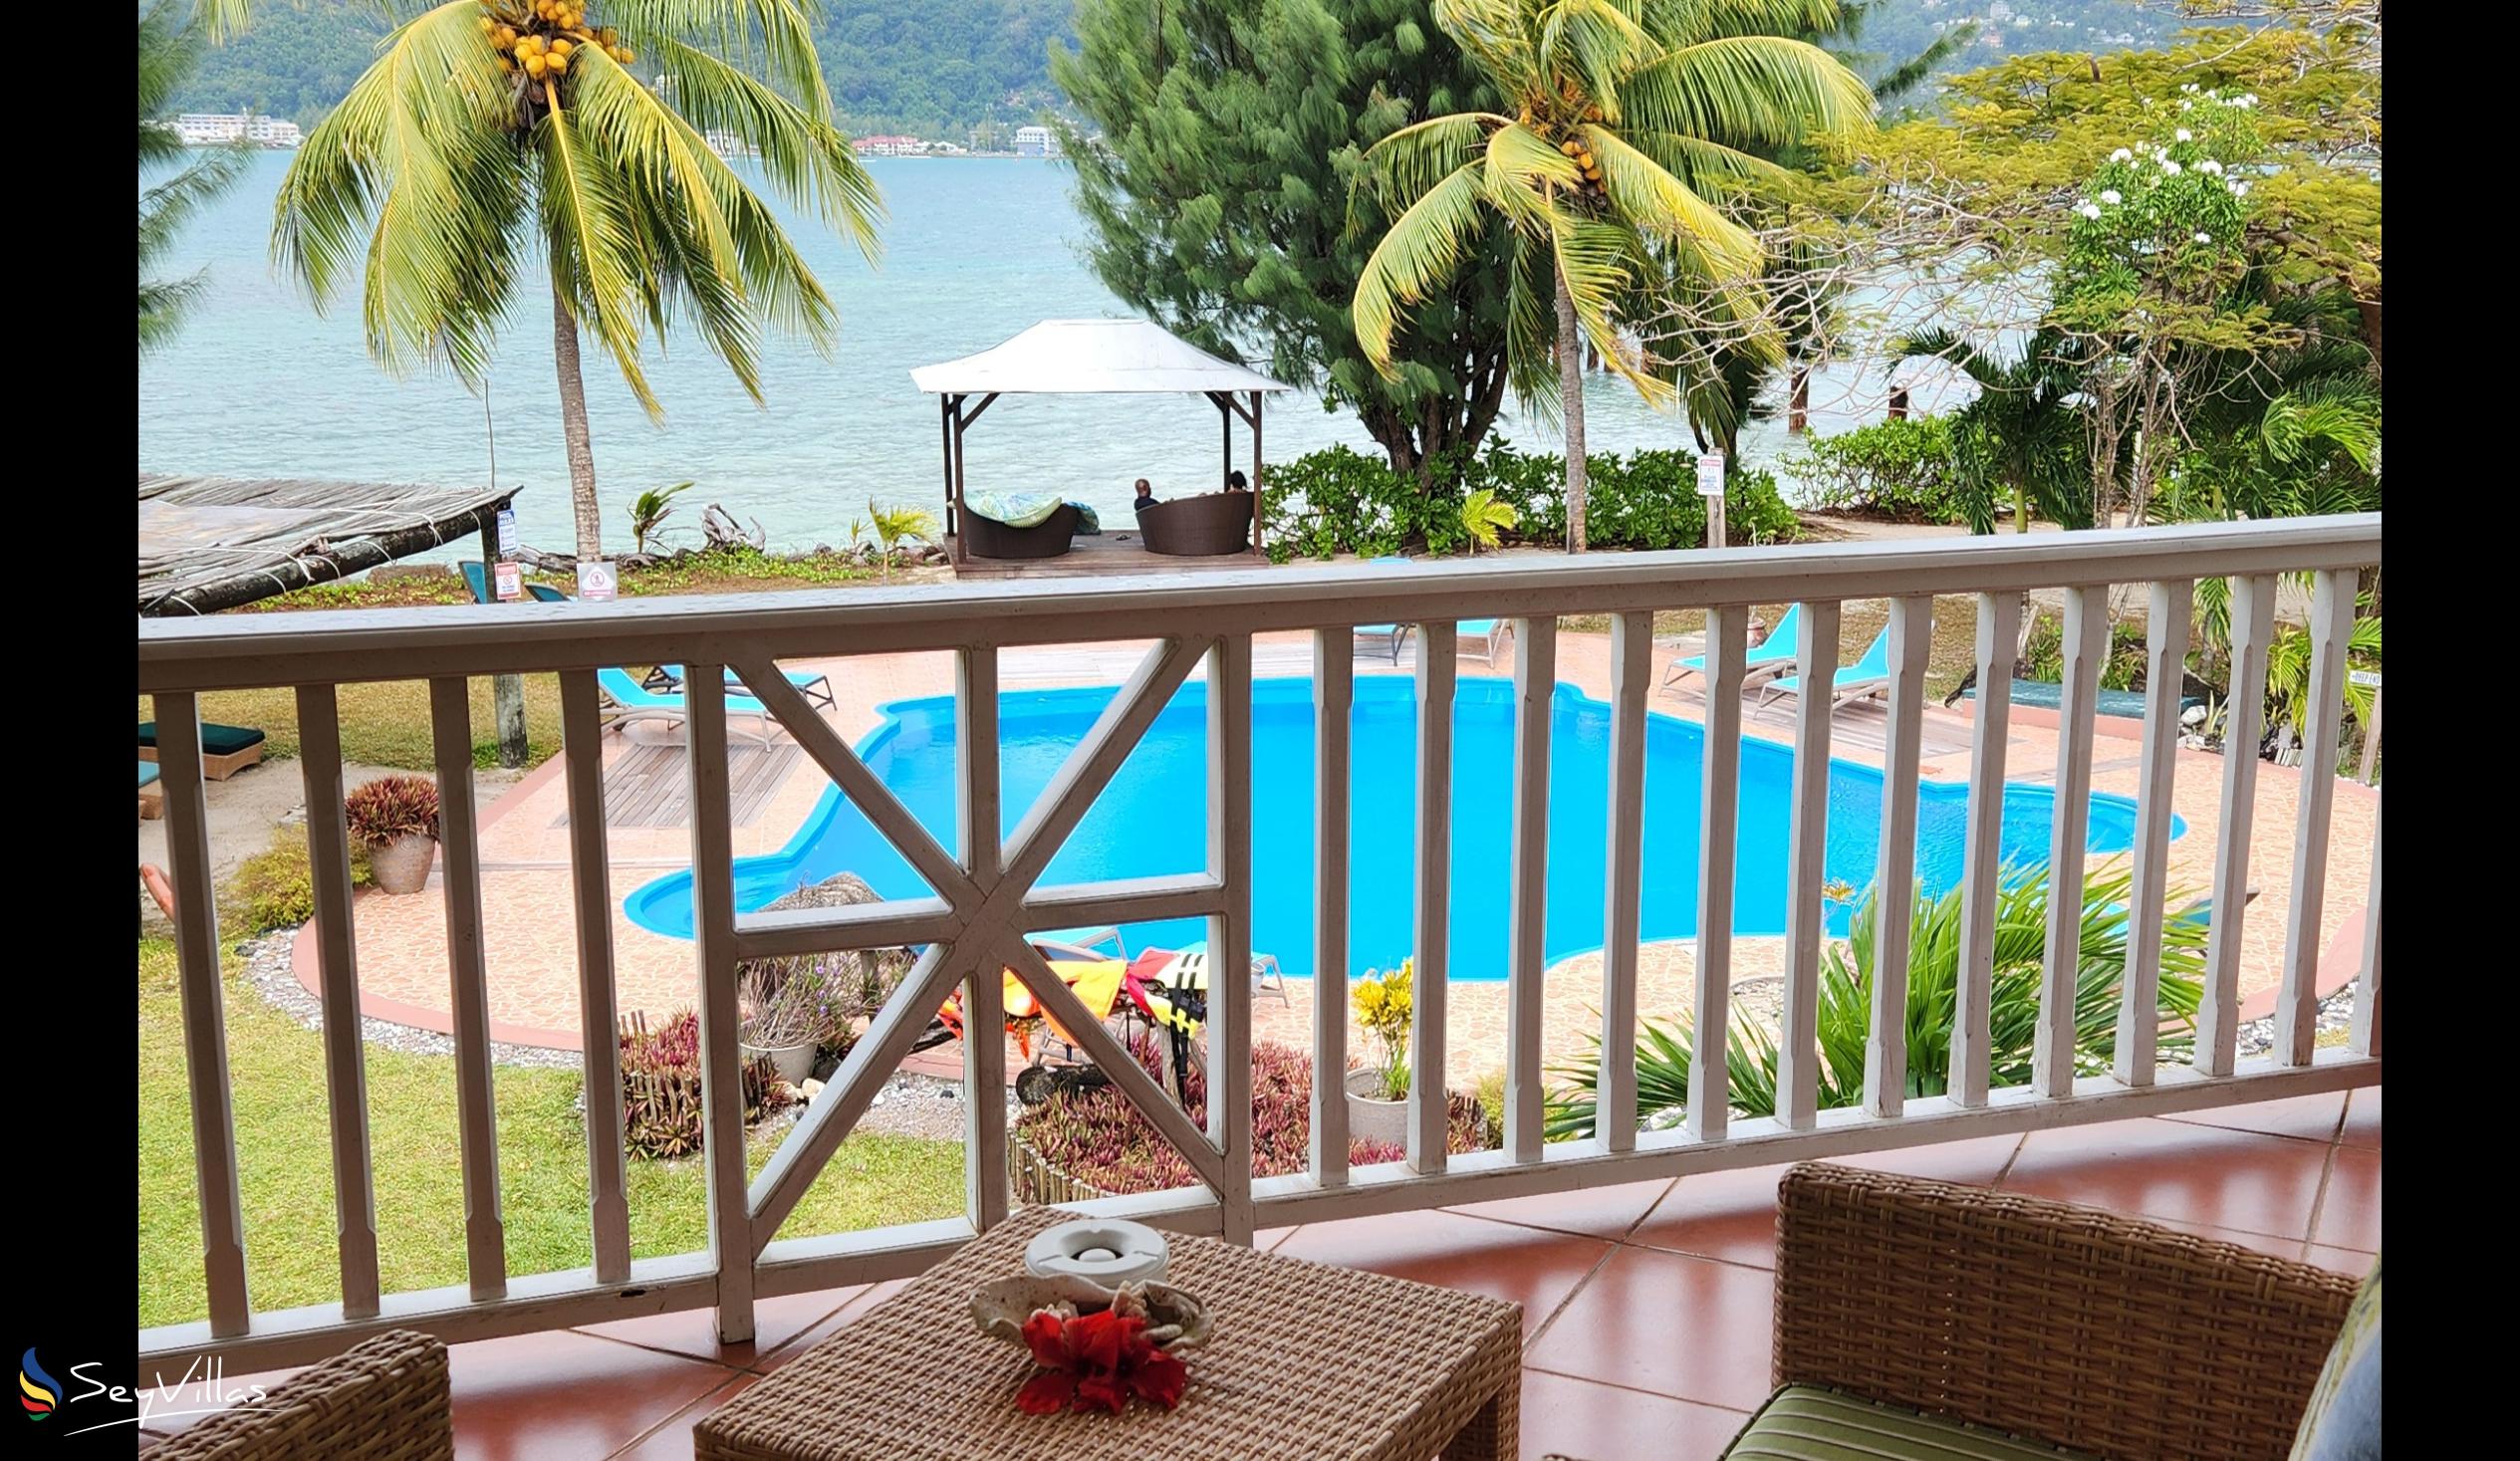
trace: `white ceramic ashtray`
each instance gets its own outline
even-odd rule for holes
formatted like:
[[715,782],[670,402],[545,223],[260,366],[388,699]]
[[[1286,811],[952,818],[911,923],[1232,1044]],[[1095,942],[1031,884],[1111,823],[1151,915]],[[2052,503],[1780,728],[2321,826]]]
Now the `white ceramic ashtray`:
[[1166,1273],[1167,1253],[1164,1237],[1154,1229],[1129,1221],[1085,1219],[1058,1224],[1035,1236],[1026,1249],[1026,1271],[1033,1276],[1058,1279],[1080,1279],[1106,1290],[1118,1290],[1124,1283],[1161,1281]]

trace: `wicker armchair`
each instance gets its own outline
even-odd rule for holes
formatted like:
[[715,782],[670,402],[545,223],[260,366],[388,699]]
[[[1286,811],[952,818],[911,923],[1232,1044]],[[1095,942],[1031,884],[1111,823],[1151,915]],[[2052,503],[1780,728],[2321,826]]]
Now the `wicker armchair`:
[[389,1331],[272,1386],[261,1401],[212,1414],[146,1452],[151,1461],[326,1461],[355,1456],[365,1461],[451,1461],[454,1456],[447,1349],[436,1338],[408,1331]]
[[[2077,1455],[2129,1461],[2283,1461],[2358,1287],[2354,1279],[2098,1210],[1986,1189],[1809,1162],[1790,1169],[1780,1184],[1773,1376],[1779,1392],[1726,1453],[1741,1457],[1804,1456],[1796,1438],[1851,1425],[1870,1437],[1865,1456],[1989,1457]],[[1965,1449],[1952,1449],[1953,1421],[1971,1428]]]
[[1248,552],[1256,498],[1248,491],[1227,491],[1162,501],[1136,512],[1136,519],[1146,551],[1167,556],[1216,556]]

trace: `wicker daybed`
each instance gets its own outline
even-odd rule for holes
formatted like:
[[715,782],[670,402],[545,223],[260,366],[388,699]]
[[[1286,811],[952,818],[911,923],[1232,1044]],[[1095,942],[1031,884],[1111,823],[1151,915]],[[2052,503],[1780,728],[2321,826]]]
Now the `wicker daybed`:
[[1041,523],[1028,527],[1012,527],[986,517],[966,504],[960,518],[965,552],[974,557],[1005,560],[1049,559],[1069,553],[1074,533],[1082,518],[1074,503],[1064,503]]
[[1218,556],[1249,551],[1255,497],[1248,491],[1228,491],[1158,502],[1135,513],[1146,551],[1169,556]]

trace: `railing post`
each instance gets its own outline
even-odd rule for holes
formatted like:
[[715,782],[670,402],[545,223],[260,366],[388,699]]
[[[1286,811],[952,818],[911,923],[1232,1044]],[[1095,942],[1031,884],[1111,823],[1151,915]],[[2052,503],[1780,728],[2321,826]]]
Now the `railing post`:
[[[1746,664],[1748,606],[1722,606],[1707,610],[1701,678],[1707,695],[1702,756],[1699,889],[1693,1026],[1698,1049],[1717,1053],[1727,1049],[1737,853],[1742,685]],[[1725,1136],[1730,1111],[1727,1062],[1719,1058],[1691,1062],[1686,1119],[1687,1131],[1698,1140],[1717,1141]]]
[[180,1000],[210,1333],[218,1339],[246,1335],[251,1311],[246,1278],[233,1104],[225,1038],[220,946],[208,842],[196,696],[190,693],[160,692],[153,696],[171,877],[175,895],[173,918],[178,959]]
[[2277,578],[2259,576],[2230,579],[2229,623],[2230,694],[2225,702],[2221,788],[2211,889],[2212,903],[2194,1057],[2195,1069],[2207,1076],[2231,1076],[2236,1066],[2239,990],[2251,848]]
[[507,1287],[494,1080],[490,1044],[486,968],[468,681],[460,675],[428,681],[439,805],[440,865],[450,971],[460,1155],[465,1199],[465,1243],[470,1293],[475,1300],[502,1297]]
[[1827,827],[1833,699],[1830,686],[1839,658],[1842,604],[1805,602],[1802,607],[1797,665],[1802,691],[1798,696],[1791,792],[1785,956],[1787,986],[1780,1031],[1776,1099],[1778,1120],[1789,1129],[1809,1129],[1817,1123],[1819,1067],[1818,997],[1824,928]]
[[2117,1079],[2130,1086],[2153,1084],[2160,1022],[2159,983],[2176,759],[2193,587],[2187,580],[2152,583],[2148,601],[2146,690],[2138,803],[2138,825],[2132,858],[2124,985],[2112,1065]]
[[1354,630],[1345,625],[1316,629],[1313,642],[1316,733],[1316,848],[1314,987],[1314,1067],[1310,1132],[1312,1173],[1318,1186],[1346,1186],[1350,1140],[1345,1083],[1348,1061],[1349,929],[1354,662]]
[[1207,729],[1209,759],[1207,867],[1223,888],[1221,910],[1209,917],[1210,980],[1206,1033],[1209,1061],[1206,1131],[1220,1156],[1221,1237],[1247,1246],[1252,1240],[1252,1109],[1250,899],[1251,869],[1251,640],[1247,634],[1226,634],[1215,639],[1208,656]]
[[2315,980],[2324,946],[2322,927],[2334,791],[2338,777],[2347,648],[2353,631],[2359,574],[2352,571],[2323,571],[2316,576],[2309,628],[2311,656],[2307,695],[2307,735],[2300,765],[2294,863],[2281,983],[2276,1008],[2275,1059],[2287,1066],[2306,1066],[2313,1060],[2319,999]]
[[742,1343],[754,1338],[755,1244],[748,1191],[734,900],[724,667],[717,663],[688,662],[684,684],[693,852],[694,939],[699,987],[698,1013],[703,1086],[704,1163],[709,1234],[717,1288],[717,1330],[722,1343]]
[[2067,589],[2063,640],[2063,662],[2043,969],[2033,1057],[2033,1085],[2041,1095],[2057,1098],[2070,1097],[2076,1073],[2077,1037],[2075,1010],[2080,952],[2097,691],[2109,644],[2108,587],[2082,586]]
[[2379,809],[2376,803],[2373,842],[2373,865],[2366,908],[2361,966],[2349,1036],[2349,1049],[2356,1055],[2375,1057],[2382,1056],[2382,992],[2381,951],[2382,892],[2381,828]]
[[1611,623],[1612,714],[1609,765],[1600,1066],[1596,1092],[1596,1134],[1604,1151],[1633,1150],[1639,1116],[1636,1072],[1637,1004],[1647,696],[1653,688],[1651,657],[1651,613],[1635,611],[1618,614]]
[[[1003,1220],[1009,1211],[1003,976],[992,939],[962,945],[970,964],[963,992],[966,1211],[976,1231],[985,1232]],[[1003,866],[998,658],[994,647],[960,649],[957,656],[956,749],[961,866],[983,894],[997,885]]]
[[570,834],[571,878],[576,921],[594,1267],[599,1283],[622,1283],[630,1277],[630,1253],[625,1167],[625,1118],[620,1071],[620,1035],[616,987],[602,724],[597,686],[592,671],[576,670],[560,676],[564,763]]
[[1447,1021],[1452,720],[1457,671],[1457,625],[1449,621],[1421,622],[1416,666],[1418,767],[1416,852],[1418,862],[1413,926],[1414,938],[1410,1058],[1411,1078],[1407,1103],[1406,1161],[1411,1170],[1421,1174],[1439,1173],[1446,1168],[1449,1113],[1445,1084]]
[[323,1013],[323,1042],[336,1201],[338,1249],[345,1318],[362,1319],[378,1314],[380,1294],[362,1015],[360,1008],[350,862],[336,689],[326,684],[300,686],[296,693],[315,915],[316,947]]
[[1548,891],[1548,843],[1557,635],[1556,617],[1540,614],[1515,621],[1515,760],[1511,825],[1507,1059],[1504,1143],[1517,1163],[1542,1160],[1545,1131],[1545,927]]
[[1915,865],[1924,682],[1931,645],[1932,598],[1920,595],[1892,600],[1889,627],[1892,673],[1885,748],[1883,821],[1874,895],[1874,952],[1864,1107],[1875,1116],[1893,1117],[1903,1114],[1906,1083],[1906,1042],[1910,937],[1913,924]]
[[2022,595],[1978,594],[1975,654],[1976,673],[1963,870],[1963,893],[1957,983],[1949,1065],[1949,1093],[1956,1105],[1978,1108],[1986,1103],[1991,1070],[1990,1016],[1996,915],[2002,900],[2004,868],[2001,844],[2011,696],[2022,611]]

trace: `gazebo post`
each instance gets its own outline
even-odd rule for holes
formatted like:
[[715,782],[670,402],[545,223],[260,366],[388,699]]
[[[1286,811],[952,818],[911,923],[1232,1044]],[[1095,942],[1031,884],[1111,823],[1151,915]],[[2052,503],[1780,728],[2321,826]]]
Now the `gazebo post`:
[[954,413],[953,396],[940,394],[940,447],[942,458],[944,494],[944,529],[949,539],[954,540],[959,557],[958,504],[955,487],[952,456],[952,420]]
[[[948,446],[949,466],[953,499],[959,512],[967,486],[963,436],[966,423],[960,408],[965,396],[958,394],[950,397],[950,437]],[[965,535],[955,534],[955,558],[958,565],[966,560]]]
[[1230,395],[1222,392],[1210,395],[1220,412],[1220,425],[1222,445],[1222,466],[1220,470],[1220,491],[1229,484],[1232,470],[1231,463],[1232,408]]
[[1263,393],[1255,389],[1249,392],[1251,404],[1251,422],[1253,441],[1251,483],[1254,498],[1252,539],[1254,553],[1259,555],[1264,550],[1263,478],[1264,474],[1262,421],[1263,415]]

